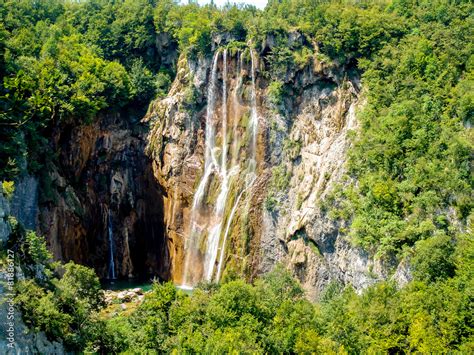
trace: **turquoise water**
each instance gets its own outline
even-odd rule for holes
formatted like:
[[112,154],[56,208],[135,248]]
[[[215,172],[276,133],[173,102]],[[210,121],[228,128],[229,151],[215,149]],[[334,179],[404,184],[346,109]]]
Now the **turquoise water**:
[[109,290],[119,291],[127,289],[140,288],[144,291],[148,291],[152,289],[153,282],[144,280],[136,280],[131,279],[127,280],[105,280],[101,282],[102,289]]

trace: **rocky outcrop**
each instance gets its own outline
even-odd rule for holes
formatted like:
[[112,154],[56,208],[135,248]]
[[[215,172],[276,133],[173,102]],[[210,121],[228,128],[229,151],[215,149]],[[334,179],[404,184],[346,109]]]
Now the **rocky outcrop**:
[[49,171],[41,175],[41,184],[39,224],[39,231],[46,236],[50,249],[56,259],[66,261],[70,260],[93,267],[101,278],[112,278],[156,276],[168,279],[168,256],[162,230],[163,211],[160,187],[153,178],[150,161],[144,154],[145,142],[143,138],[146,127],[138,122],[139,114],[112,113],[101,116],[92,123],[73,127],[63,127],[55,132],[54,139],[55,151],[60,151],[59,166],[51,165]]
[[106,290],[104,296],[104,298],[106,305],[116,304],[118,303],[122,304],[132,302],[139,302],[143,301],[146,293],[151,291],[144,292],[141,288],[134,288],[120,291]]
[[[65,352],[62,343],[50,341],[43,332],[35,332],[24,324],[21,313],[15,308],[13,300],[13,290],[7,281],[12,281],[10,274],[15,273],[15,278],[20,279],[24,277],[21,270],[18,266],[13,266],[14,261],[8,258],[3,259],[0,265],[0,347],[2,354],[64,354]],[[0,185],[0,247],[3,249],[11,233],[11,227],[7,218],[14,210],[11,206],[10,202],[4,195],[1,184]],[[20,196],[29,199],[28,194],[24,194],[27,184],[17,190],[16,201],[21,200]],[[30,186],[37,186],[33,183],[32,185],[30,180]]]
[[38,181],[36,177],[26,174],[18,179],[15,183],[15,189],[11,204],[11,213],[27,229],[35,230],[37,222],[38,204]]
[[[50,341],[44,333],[45,332],[35,332],[24,324],[21,313],[15,310],[11,314],[8,310],[9,305],[2,296],[4,293],[3,287],[0,283],[0,316],[2,320],[7,320],[7,316],[13,314],[12,325],[5,321],[0,322],[0,332],[2,335],[0,338],[0,349],[2,350],[2,354],[10,355],[19,354],[67,354],[62,343],[54,341]],[[3,275],[0,276],[3,280]],[[11,336],[11,339],[7,339]]]
[[0,185],[0,245],[3,249],[3,246],[6,242],[11,232],[11,230],[10,226],[8,222],[8,217],[10,214],[10,205],[6,197],[4,196],[1,184]]
[[[277,78],[284,93],[277,102],[269,98],[270,85],[266,56],[274,45],[271,38],[266,38],[257,59],[256,72],[257,111],[259,115],[256,180],[239,201],[239,188],[231,188],[225,221],[229,221],[230,238],[226,245],[220,244],[219,250],[225,249],[225,274],[239,273],[250,278],[257,274],[268,271],[277,263],[284,263],[300,279],[311,299],[317,299],[324,288],[332,281],[353,285],[358,291],[377,281],[390,277],[397,267],[396,263],[382,262],[366,252],[352,245],[343,232],[342,226],[328,215],[327,198],[336,184],[343,183],[346,154],[350,144],[349,131],[357,129],[356,112],[362,106],[358,73],[317,60],[317,46],[312,47],[315,53],[312,60],[302,67],[289,69]],[[178,65],[178,73],[168,97],[153,103],[147,117],[153,126],[148,138],[148,151],[153,160],[153,172],[164,191],[164,221],[171,263],[171,275],[175,281],[182,282],[185,246],[190,237],[190,226],[193,198],[204,169],[206,122],[206,109],[209,104],[209,89],[212,63],[211,59],[186,60],[183,56]],[[227,71],[223,71],[222,59],[218,59],[217,78],[219,89],[226,80],[228,95],[223,103],[223,94],[216,94],[215,107],[226,107],[229,124],[234,124],[237,131],[244,132],[248,126],[251,64],[248,49],[228,53]],[[208,206],[213,205],[212,191],[220,189],[218,184],[212,186],[206,194]],[[304,37],[297,33],[289,37],[288,42],[305,42]],[[399,265],[396,275],[407,275],[405,267]],[[237,200],[238,209],[233,218],[230,209]],[[222,134],[217,133],[216,140],[222,140]],[[232,132],[228,137],[239,136]],[[234,143],[230,137],[229,148]],[[222,72],[228,73],[225,79]]]

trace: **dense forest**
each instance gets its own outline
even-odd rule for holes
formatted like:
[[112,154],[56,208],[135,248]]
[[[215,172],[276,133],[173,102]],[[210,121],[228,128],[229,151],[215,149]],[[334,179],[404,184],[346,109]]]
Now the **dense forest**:
[[[376,1],[270,0],[263,11],[249,5],[201,6],[194,2],[183,5],[171,0],[108,0],[66,1],[1,0],[0,7],[0,178],[5,196],[13,195],[15,179],[26,172],[39,175],[59,158],[48,138],[66,124],[89,124],[103,111],[145,111],[152,99],[165,97],[176,74],[176,63],[166,62],[154,44],[158,33],[170,39],[169,51],[176,51],[181,58],[213,57],[213,37],[223,33],[232,34],[229,50],[245,47],[260,48],[268,33],[277,41],[266,59],[264,76],[270,81],[269,100],[279,108],[291,89],[282,79],[288,69],[302,68],[314,58],[360,75],[365,105],[357,115],[360,128],[352,133],[346,177],[324,204],[334,220],[344,221],[346,232],[352,243],[381,258],[409,258],[413,279],[401,289],[393,281],[379,282],[359,294],[348,285],[331,282],[316,304],[306,299],[302,287],[283,266],[249,281],[230,275],[219,284],[203,282],[190,294],[177,289],[172,283],[155,283],[143,302],[118,314],[105,305],[100,283],[93,270],[77,264],[53,262],[43,238],[10,218],[13,231],[7,246],[15,250],[26,278],[16,283],[16,304],[29,328],[45,332],[50,340],[61,340],[69,351],[100,353],[421,353],[474,352],[474,299],[473,178],[472,174],[474,91],[474,5],[469,1],[440,1],[408,0]],[[299,31],[314,46],[287,47],[287,33]]]

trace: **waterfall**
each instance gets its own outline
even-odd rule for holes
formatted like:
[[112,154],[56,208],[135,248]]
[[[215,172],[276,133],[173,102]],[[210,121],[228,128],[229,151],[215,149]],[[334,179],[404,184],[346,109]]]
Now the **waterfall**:
[[220,280],[224,261],[226,244],[231,224],[241,198],[245,191],[251,188],[256,178],[255,169],[256,171],[256,147],[259,121],[257,109],[256,95],[255,72],[255,61],[253,49],[250,49],[251,57],[251,80],[252,84],[251,89],[251,112],[250,123],[251,139],[250,141],[251,157],[248,163],[248,167],[246,179],[246,186],[240,193],[233,206],[227,223],[221,248],[216,278],[217,283]]
[[252,81],[251,90],[251,114],[250,118],[251,138],[251,158],[249,162],[249,172],[255,173],[256,165],[256,153],[257,143],[258,123],[259,119],[258,118],[256,96],[255,71],[255,56],[254,51],[250,48],[251,60],[251,83]]
[[[232,221],[244,192],[250,188],[255,180],[258,119],[256,99],[255,70],[255,62],[253,50],[251,50],[251,83],[250,116],[248,128],[249,143],[247,159],[247,168],[244,178],[245,186],[235,190],[238,195],[232,206],[228,206],[228,198],[230,187],[243,180],[237,178],[240,168],[240,163],[238,158],[240,145],[238,127],[236,116],[238,111],[237,89],[235,89],[231,103],[234,119],[231,132],[228,132],[229,121],[228,108],[228,66],[227,49],[221,52],[217,51],[213,57],[208,89],[208,100],[206,114],[204,171],[195,193],[190,218],[190,232],[185,242],[185,254],[184,267],[181,287],[190,288],[198,281],[202,279],[209,281],[220,279],[224,262],[226,244]],[[218,65],[220,53],[222,53],[222,104],[219,109],[216,105],[216,97],[219,93],[218,88]],[[208,206],[209,195],[217,193],[217,197],[213,206]],[[240,69],[242,65],[239,59],[238,76],[238,84],[241,84]],[[218,131],[220,136],[220,157],[219,149],[216,145]],[[225,210],[230,207],[230,214],[226,221]],[[228,137],[232,137],[230,155]],[[193,263],[202,263],[202,270],[197,266]],[[214,189],[216,181],[219,189]]]
[[215,166],[217,166],[217,161],[214,154],[215,146],[215,135],[213,123],[213,119],[215,106],[215,96],[217,85],[217,75],[218,53],[217,51],[214,56],[211,72],[211,77],[207,95],[208,100],[206,116],[205,149],[205,164],[203,177],[200,182],[195,194],[193,204],[193,210],[199,208],[199,204],[201,204],[203,199],[206,186],[210,176]]
[[246,189],[240,193],[233,206],[228,220],[224,235],[224,237],[221,248],[217,271],[216,280],[217,282],[220,281],[225,253],[225,248],[227,239],[232,221],[238,206],[240,200],[243,194],[246,190]]
[[207,100],[205,140],[204,172],[200,182],[196,191],[194,197],[190,220],[191,228],[190,234],[185,243],[185,256],[182,282],[182,286],[187,287],[195,281],[190,279],[189,270],[194,259],[198,257],[199,251],[199,237],[203,228],[198,222],[205,193],[207,184],[215,167],[217,167],[217,161],[214,155],[215,147],[215,135],[213,119],[215,108],[215,96],[217,85],[217,70],[219,53],[217,50],[213,58],[207,96]]
[[222,147],[221,152],[221,163],[219,169],[219,174],[221,181],[220,191],[216,201],[214,216],[216,223],[210,230],[207,241],[207,248],[204,260],[204,276],[207,281],[211,281],[214,271],[215,264],[217,259],[218,249],[223,221],[229,187],[229,177],[227,170],[227,51],[226,48],[223,52],[223,67],[222,102],[221,117],[222,121],[221,132]]
[[110,211],[108,211],[107,224],[108,233],[109,253],[108,277],[110,279],[116,279],[115,269],[114,254],[114,248],[113,231],[112,220],[111,216]]

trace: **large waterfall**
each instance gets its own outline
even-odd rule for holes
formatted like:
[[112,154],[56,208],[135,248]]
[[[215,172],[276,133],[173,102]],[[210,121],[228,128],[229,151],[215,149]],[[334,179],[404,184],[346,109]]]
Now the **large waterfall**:
[[[190,231],[185,243],[185,256],[182,283],[183,288],[193,287],[198,281],[220,281],[225,260],[226,246],[233,219],[243,196],[253,184],[256,175],[257,161],[256,157],[259,120],[257,110],[257,100],[255,70],[256,60],[253,50],[250,50],[250,96],[243,109],[239,109],[238,88],[243,85],[243,73],[244,60],[239,51],[235,68],[236,72],[229,79],[228,66],[228,50],[224,50],[215,52],[212,63],[208,86],[205,137],[204,170],[194,195],[190,223]],[[248,122],[245,126],[246,132],[242,132],[239,128],[244,115],[248,115]],[[220,95],[221,105],[216,105]],[[219,73],[223,79],[219,81]],[[221,70],[218,69],[221,62]]]

